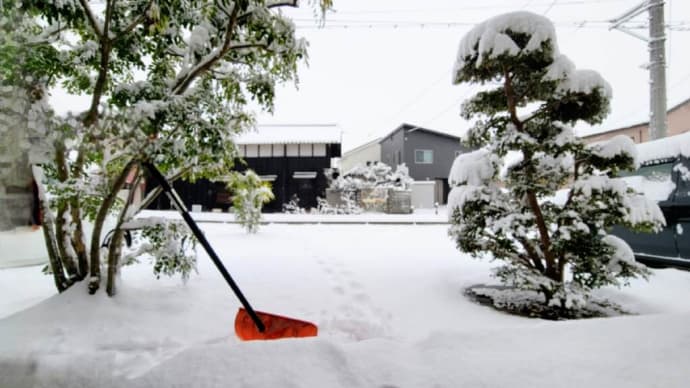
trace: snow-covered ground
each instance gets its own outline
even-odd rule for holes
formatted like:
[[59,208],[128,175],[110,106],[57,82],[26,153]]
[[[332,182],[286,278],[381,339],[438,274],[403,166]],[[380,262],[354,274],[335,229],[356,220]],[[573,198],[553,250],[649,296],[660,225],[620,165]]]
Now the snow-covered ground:
[[690,298],[690,273],[671,269],[655,270],[651,281],[634,281],[631,288],[601,290],[603,294],[639,315],[612,318],[559,322],[514,317],[473,303],[461,294],[465,286],[493,281],[488,276],[491,263],[471,259],[457,251],[448,237],[446,225],[265,225],[257,235],[246,235],[238,225],[212,223],[201,226],[248,298],[256,309],[312,321],[321,329],[317,338],[242,343],[233,335],[233,318],[239,304],[205,254],[200,254],[198,272],[184,285],[177,279],[155,279],[147,262],[124,268],[117,297],[89,296],[80,284],[61,295],[54,295],[50,278],[40,273],[40,267],[0,269],[0,387],[475,387],[581,387],[687,387],[690,380]]

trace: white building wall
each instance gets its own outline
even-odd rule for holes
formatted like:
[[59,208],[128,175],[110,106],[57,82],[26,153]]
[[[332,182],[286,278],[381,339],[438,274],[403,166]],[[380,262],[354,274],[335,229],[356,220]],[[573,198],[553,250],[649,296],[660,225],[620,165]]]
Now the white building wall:
[[381,161],[381,146],[377,141],[359,147],[345,153],[341,156],[339,167],[341,172],[345,173],[358,165],[364,165],[369,161]]

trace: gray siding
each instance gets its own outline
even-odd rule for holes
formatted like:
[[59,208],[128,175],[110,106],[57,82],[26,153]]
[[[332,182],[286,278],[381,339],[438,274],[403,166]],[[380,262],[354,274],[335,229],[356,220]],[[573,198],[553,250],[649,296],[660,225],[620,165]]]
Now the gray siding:
[[[381,161],[394,168],[400,163],[406,162],[405,161],[406,156],[404,147],[405,143],[404,137],[404,131],[401,130],[395,131],[381,140]],[[396,155],[399,151],[401,159],[399,163],[396,163]]]
[[[433,180],[439,178],[447,178],[457,150],[466,153],[467,149],[461,145],[459,139],[451,137],[420,130],[414,131],[406,131],[404,146],[404,161],[409,168],[410,176],[416,180]],[[433,150],[433,163],[429,164],[419,164],[415,163],[415,150]]]

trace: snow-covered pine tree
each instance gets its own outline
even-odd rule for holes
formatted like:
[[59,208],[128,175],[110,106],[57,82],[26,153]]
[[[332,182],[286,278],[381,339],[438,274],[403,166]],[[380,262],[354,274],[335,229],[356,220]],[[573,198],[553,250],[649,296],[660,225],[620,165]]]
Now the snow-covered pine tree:
[[[610,86],[598,73],[590,70],[576,70],[572,62],[558,50],[554,26],[546,17],[526,12],[517,12],[494,17],[474,27],[461,41],[453,75],[454,84],[469,82],[483,85],[482,90],[463,104],[462,117],[477,120],[466,136],[466,141],[479,149],[456,158],[451,169],[449,180],[452,187],[449,200],[450,234],[460,249],[477,257],[488,254],[506,263],[495,270],[495,276],[511,287],[543,294],[545,303],[565,309],[576,309],[583,306],[591,289],[611,284],[617,285],[629,278],[648,274],[646,268],[635,262],[631,249],[624,241],[608,233],[609,227],[618,224],[644,230],[656,230],[666,222],[657,205],[628,187],[616,175],[620,170],[637,168],[634,144],[627,137],[618,137],[604,143],[588,146],[574,136],[571,126],[580,120],[591,124],[600,123],[609,110]],[[568,194],[559,202],[559,192]]]

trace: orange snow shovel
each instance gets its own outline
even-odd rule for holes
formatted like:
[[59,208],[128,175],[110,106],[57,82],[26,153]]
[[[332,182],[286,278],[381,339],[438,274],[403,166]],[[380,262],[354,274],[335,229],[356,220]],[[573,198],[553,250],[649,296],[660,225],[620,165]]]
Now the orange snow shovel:
[[219,271],[239,300],[244,308],[240,308],[235,318],[235,333],[242,340],[268,340],[295,337],[308,337],[317,335],[317,326],[311,323],[273,314],[255,311],[251,306],[205,237],[179,197],[167,180],[152,163],[142,163],[161,186],[200,243],[216,266]]
[[262,332],[258,330],[258,327],[254,324],[253,319],[247,310],[240,308],[236,316],[235,323],[235,331],[237,336],[243,340],[268,340],[292,337],[307,337],[316,336],[318,331],[317,326],[309,322],[294,319],[277,315],[255,311],[255,312],[266,327],[266,330]]

